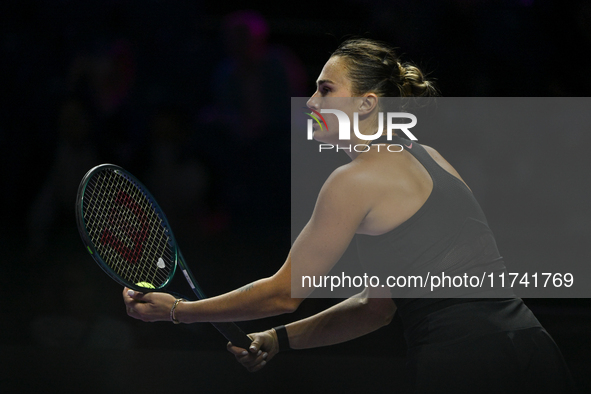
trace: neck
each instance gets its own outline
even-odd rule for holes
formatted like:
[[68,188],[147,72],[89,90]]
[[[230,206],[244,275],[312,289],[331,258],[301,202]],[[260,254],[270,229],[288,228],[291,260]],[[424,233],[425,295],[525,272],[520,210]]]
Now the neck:
[[359,131],[362,137],[358,137],[356,133],[351,130],[351,139],[347,145],[344,140],[340,145],[351,148],[345,151],[352,161],[365,151],[369,151],[371,147],[372,141],[368,138],[364,138],[365,135],[369,135],[372,133],[367,133],[367,130],[373,130],[374,134],[377,130],[375,123],[372,119],[366,118],[367,119],[360,120],[358,125]]

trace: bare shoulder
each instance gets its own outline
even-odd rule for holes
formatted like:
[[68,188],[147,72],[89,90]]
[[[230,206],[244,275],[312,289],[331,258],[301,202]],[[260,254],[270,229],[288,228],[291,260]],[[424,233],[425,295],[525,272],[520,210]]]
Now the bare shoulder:
[[466,184],[460,175],[455,169],[438,151],[431,147],[426,145],[421,145],[429,154],[441,167],[454,176],[459,179]]
[[368,197],[371,193],[371,171],[366,164],[354,161],[336,168],[327,179],[321,189],[317,201],[317,208],[322,208],[328,206],[335,207],[339,206],[346,207],[348,212],[356,211],[363,215],[368,211],[369,207],[368,203],[369,201]]
[[367,183],[367,174],[372,170],[363,160],[356,160],[341,166],[340,166],[333,171],[325,183],[325,187],[344,189],[357,188]]
[[[363,186],[359,186],[359,182],[364,182],[356,166],[349,163],[334,170],[325,182],[320,191],[310,220],[300,235],[307,243],[317,245],[318,249],[325,251],[329,248],[335,247],[334,252],[339,258],[370,209]],[[321,253],[316,250],[316,254]]]

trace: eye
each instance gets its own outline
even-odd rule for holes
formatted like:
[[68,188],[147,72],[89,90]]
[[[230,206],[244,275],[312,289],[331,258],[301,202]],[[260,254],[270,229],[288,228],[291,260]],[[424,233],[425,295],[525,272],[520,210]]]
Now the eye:
[[324,85],[321,89],[321,93],[323,94],[327,94],[331,92],[331,89],[329,87],[325,86]]

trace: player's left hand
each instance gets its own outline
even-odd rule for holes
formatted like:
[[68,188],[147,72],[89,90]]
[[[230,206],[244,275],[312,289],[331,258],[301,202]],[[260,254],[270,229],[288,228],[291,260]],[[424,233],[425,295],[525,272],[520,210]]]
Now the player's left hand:
[[175,297],[169,294],[157,292],[143,293],[125,287],[123,291],[123,299],[126,306],[127,314],[132,317],[146,322],[165,321],[170,321],[170,311],[175,301]]
[[267,331],[250,334],[248,336],[253,340],[248,350],[235,346],[229,341],[227,345],[227,350],[231,353],[235,355],[237,361],[243,365],[249,372],[255,372],[263,368],[279,351],[278,341],[274,330],[267,330]]

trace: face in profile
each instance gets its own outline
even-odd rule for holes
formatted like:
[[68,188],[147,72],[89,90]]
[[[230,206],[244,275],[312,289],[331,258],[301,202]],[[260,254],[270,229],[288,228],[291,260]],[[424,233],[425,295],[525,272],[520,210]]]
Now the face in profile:
[[[317,80],[317,87],[316,91],[307,102],[308,107],[318,112],[322,109],[337,109],[346,113],[352,121],[353,114],[357,109],[359,99],[353,99],[354,95],[351,80],[349,79],[346,67],[346,62],[343,58],[336,56],[332,56],[324,66]],[[314,139],[320,142],[335,144],[339,142],[338,137],[339,125],[335,114],[323,114],[328,129],[322,128],[315,122],[313,123]]]

